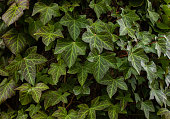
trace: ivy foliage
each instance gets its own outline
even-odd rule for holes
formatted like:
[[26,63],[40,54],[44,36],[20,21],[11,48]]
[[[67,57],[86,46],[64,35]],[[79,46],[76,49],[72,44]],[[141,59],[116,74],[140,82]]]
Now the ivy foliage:
[[170,119],[170,0],[0,0],[0,119],[94,119]]

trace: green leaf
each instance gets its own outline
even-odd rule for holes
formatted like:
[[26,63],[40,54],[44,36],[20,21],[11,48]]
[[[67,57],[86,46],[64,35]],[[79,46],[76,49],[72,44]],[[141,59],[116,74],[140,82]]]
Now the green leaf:
[[10,30],[3,35],[2,37],[6,46],[8,47],[10,51],[16,55],[22,52],[25,48],[27,44],[26,39],[23,33],[20,33],[15,30],[17,29],[12,29]]
[[36,103],[39,103],[42,93],[42,91],[49,89],[49,88],[46,84],[42,83],[38,83],[37,85],[36,83],[36,86],[31,88],[31,91],[32,97]]
[[16,119],[27,119],[28,117],[28,115],[24,113],[23,109],[18,111],[18,115],[17,115]]
[[80,15],[76,18],[71,17],[68,13],[64,14],[66,15],[62,17],[60,21],[60,25],[61,24],[68,27],[68,30],[71,37],[75,42],[78,37],[80,33],[80,28],[86,28],[87,24],[88,26],[88,21],[86,19],[86,15]]
[[[69,41],[65,42],[67,41],[62,42],[64,41],[58,41],[57,45],[56,46],[54,54],[59,54],[61,53],[63,58],[67,64],[68,67],[70,68],[76,61],[78,55],[85,55],[86,47],[86,46],[83,42],[75,41],[77,42]],[[62,40],[64,40],[63,38]]]
[[135,30],[130,27],[132,26],[127,26],[123,19],[121,19],[117,20],[117,21],[120,27],[119,31],[120,35],[120,36],[127,35],[127,34],[131,37],[136,39],[135,32]]
[[24,95],[32,95],[32,97],[36,103],[39,103],[39,101],[41,97],[42,91],[49,89],[49,88],[46,84],[42,83],[35,84],[37,85],[35,87],[31,87],[31,85],[27,83],[24,83],[24,84],[14,90],[20,90],[20,97],[22,97]]
[[9,80],[5,78],[0,84],[0,104],[4,102],[6,99],[10,98],[15,95],[15,91],[14,90],[16,86],[16,84],[13,80]]
[[89,43],[91,51],[96,48],[99,52],[100,54],[103,50],[103,48],[109,50],[113,50],[113,45],[114,47],[113,43],[112,38],[110,34],[105,32],[99,33],[95,33],[95,32],[94,28],[90,27],[87,27],[87,31],[83,34],[82,39],[84,42]]
[[67,73],[74,74],[78,73],[77,74],[78,80],[81,86],[83,86],[86,81],[87,77],[88,77],[88,73],[90,73],[88,69],[88,62],[87,62],[84,64],[76,63],[74,66],[69,69]]
[[149,119],[149,112],[155,112],[155,109],[152,102],[148,100],[149,101],[141,102],[141,110],[143,110],[146,118]]
[[59,29],[55,31],[54,26],[52,25],[48,25],[50,26],[45,26],[40,28],[36,33],[33,34],[36,35],[40,37],[42,37],[42,39],[43,43],[47,46],[49,46],[49,44],[55,40],[57,38],[61,38],[59,37],[63,38],[63,36],[61,30]]
[[88,114],[88,118],[91,119],[96,119],[96,110],[102,110],[110,106],[110,102],[106,100],[102,101],[99,101],[99,97],[96,98],[91,101],[91,106],[89,109],[88,105],[84,104],[81,104],[77,106],[80,108],[80,109],[78,113],[78,118],[81,119],[85,119]]
[[36,106],[33,104],[31,104],[30,107],[25,110],[25,111],[29,111],[30,118],[31,116],[32,118],[34,114],[35,115],[38,111],[39,113],[40,108],[41,108],[40,104],[37,104]]
[[148,13],[148,17],[152,23],[153,25],[156,21],[157,23],[158,18],[159,20],[160,15],[153,10],[152,7],[152,3],[148,0],[147,0],[148,4],[148,10],[147,8]]
[[114,105],[111,105],[108,110],[108,115],[110,119],[118,119],[118,114],[120,111],[120,105],[118,104]]
[[52,116],[57,117],[59,119],[77,119],[77,112],[73,110],[70,110],[67,114],[67,112],[66,108],[62,107],[58,107],[58,110],[53,113]]
[[39,64],[41,64],[46,62],[47,61],[46,58],[41,55],[37,54],[29,54],[27,57],[23,58],[23,60],[21,68],[21,72],[26,81],[33,85],[34,85],[35,81],[36,73],[36,66],[34,65]]
[[109,68],[114,67],[114,63],[116,62],[115,59],[115,54],[112,53],[108,54],[104,53],[102,54],[98,54],[96,50],[94,51],[92,51],[89,55],[87,59],[89,60],[87,61],[93,62],[93,74],[96,80],[96,81],[100,81],[104,76],[109,69]]
[[103,81],[102,79],[99,83],[106,85],[107,85],[107,92],[110,98],[112,98],[113,95],[117,92],[117,88],[119,88],[123,90],[128,90],[128,88],[122,77],[120,77],[115,79],[111,78],[113,77],[107,74],[106,76],[105,74],[105,78],[104,76]]
[[37,41],[39,37],[34,35],[43,25],[43,23],[39,20],[34,21],[31,17],[28,18],[24,21],[29,23],[29,25],[28,30],[31,36],[35,38]]
[[104,1],[100,1],[97,3],[96,3],[93,1],[95,0],[91,1],[89,7],[93,9],[94,9],[94,10],[96,14],[98,19],[100,18],[101,14],[108,12],[107,11],[107,7]]
[[40,13],[40,19],[44,25],[52,19],[52,16],[55,17],[61,16],[60,15],[58,4],[54,3],[52,3],[48,6],[43,3],[39,2],[38,2],[36,3],[35,3],[32,15],[33,16],[38,13]]
[[61,76],[62,75],[66,75],[66,65],[62,60],[57,63],[53,63],[50,65],[50,69],[48,70],[48,74],[52,75],[52,77],[54,84],[57,84],[59,80],[59,79]]
[[82,86],[75,86],[73,89],[74,94],[76,95],[83,94],[87,95],[90,94],[90,87],[89,89],[88,85],[84,85]]
[[51,106],[53,106],[59,103],[60,102],[67,103],[68,101],[67,100],[67,96],[71,95],[69,94],[71,93],[65,92],[63,95],[60,89],[57,91],[49,91],[43,95],[45,96],[44,105],[45,109],[46,109]]
[[135,68],[138,73],[139,74],[140,74],[141,68],[141,61],[146,62],[150,61],[149,60],[149,59],[144,52],[145,51],[141,48],[137,48],[139,49],[132,49],[132,52],[131,50],[128,56],[128,59],[131,63],[134,68]]
[[0,68],[0,75],[3,76],[9,76],[9,73],[3,69]]
[[166,103],[167,98],[166,95],[160,90],[156,90],[152,88],[150,92],[150,99],[154,99],[155,98],[158,103],[158,104],[162,106],[164,102],[165,105]]
[[166,42],[165,38],[159,38],[157,42],[156,43],[155,48],[157,51],[158,56],[160,59],[161,53],[164,53],[165,55],[166,51]]
[[54,118],[55,117],[49,116],[45,113],[41,111],[39,111],[37,115],[36,113],[32,118],[33,119],[56,119]]
[[17,21],[24,13],[23,11],[26,9],[29,9],[29,1],[27,0],[15,0],[15,1],[8,9],[2,16],[3,21],[9,26],[10,25]]
[[165,119],[169,119],[170,117],[170,111],[168,109],[164,108],[160,108],[158,112],[157,111],[157,115],[159,115],[163,116],[164,114],[165,118]]
[[80,109],[78,113],[78,118],[81,119],[85,119],[89,112],[89,108],[87,104],[81,104],[77,106],[80,108]]
[[153,80],[157,77],[156,73],[157,71],[155,63],[153,61],[148,64],[149,65],[145,64],[142,60],[141,63],[141,64],[144,69],[147,73],[147,77],[151,84]]

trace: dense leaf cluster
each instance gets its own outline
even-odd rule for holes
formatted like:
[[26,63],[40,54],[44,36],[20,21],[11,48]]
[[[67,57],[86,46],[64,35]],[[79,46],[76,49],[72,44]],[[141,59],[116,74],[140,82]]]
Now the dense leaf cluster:
[[0,119],[81,119],[159,119],[170,119],[170,0],[0,0]]

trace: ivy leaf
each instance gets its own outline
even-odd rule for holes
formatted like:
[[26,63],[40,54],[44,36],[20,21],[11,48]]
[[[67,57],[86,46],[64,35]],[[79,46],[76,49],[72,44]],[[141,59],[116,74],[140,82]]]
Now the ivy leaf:
[[109,50],[113,50],[113,45],[114,47],[112,40],[112,38],[109,33],[104,32],[100,33],[98,33],[96,34],[93,28],[87,27],[87,31],[83,34],[82,39],[84,42],[89,43],[91,51],[96,48],[99,52],[100,54],[103,50],[103,48]]
[[161,53],[162,53],[166,54],[166,40],[163,38],[159,38],[157,42],[156,43],[155,48],[157,51],[158,56],[160,59]]
[[33,85],[34,85],[35,81],[36,73],[36,69],[35,65],[37,64],[41,64],[46,62],[47,61],[46,58],[41,55],[37,54],[31,54],[29,55],[23,59],[22,65],[21,68],[21,72],[26,81]]
[[10,98],[15,95],[15,91],[14,90],[16,86],[16,84],[13,80],[9,80],[5,78],[0,84],[0,104],[4,102],[6,99]]
[[48,92],[44,94],[45,100],[44,101],[44,105],[45,109],[46,109],[51,106],[53,106],[59,103],[60,102],[67,103],[68,101],[67,100],[67,96],[71,95],[69,94],[71,93],[65,92],[63,95],[62,92],[60,89],[57,91],[48,91]]
[[77,95],[82,94],[86,94],[86,95],[90,94],[90,87],[89,89],[88,85],[85,85],[81,86],[75,86],[73,89],[74,94]]
[[69,110],[71,111],[67,112],[66,108],[62,107],[58,107],[58,110],[53,113],[52,116],[57,117],[59,119],[77,119],[77,112],[73,110]]
[[0,68],[0,75],[3,76],[9,76],[9,73],[3,69]]
[[80,108],[80,109],[78,113],[78,118],[81,119],[85,119],[88,114],[89,110],[89,108],[87,104],[81,104],[77,106]]
[[32,15],[33,16],[38,13],[40,13],[40,19],[44,25],[52,19],[52,16],[55,17],[61,16],[60,15],[58,4],[54,3],[53,3],[48,6],[43,3],[39,2],[38,2],[36,3],[35,3]]
[[164,102],[165,104],[167,103],[165,103],[167,99],[167,98],[165,94],[160,90],[151,89],[150,94],[150,99],[154,99],[155,98],[158,103],[158,104],[162,106]]
[[93,62],[93,74],[96,80],[96,81],[100,81],[104,76],[109,69],[109,68],[114,67],[116,61],[115,59],[115,55],[111,53],[109,54],[104,53],[102,54],[98,54],[96,50],[94,51],[92,51],[89,55],[87,59],[88,61]]
[[80,108],[80,109],[78,113],[78,118],[81,119],[85,119],[88,114],[88,118],[91,119],[96,119],[96,110],[102,110],[110,106],[110,102],[106,100],[102,101],[99,101],[99,97],[96,98],[91,101],[91,106],[89,109],[88,105],[84,104],[81,104],[77,106]]
[[36,106],[33,104],[31,104],[30,107],[25,110],[25,111],[29,111],[29,113],[30,117],[34,117],[32,116],[37,113],[37,111],[38,113],[41,107],[40,104],[37,104]]
[[159,115],[163,116],[164,114],[165,118],[165,119],[169,119],[170,117],[170,111],[168,109],[164,108],[160,108],[158,112],[157,111],[157,115]]
[[122,77],[121,77],[114,79],[109,75],[108,74],[104,76],[106,77],[102,78],[104,79],[99,82],[100,83],[106,85],[107,85],[107,92],[110,98],[112,98],[113,95],[117,92],[117,88],[119,88],[123,90],[128,90],[128,88]]
[[153,105],[152,101],[148,101],[150,100],[143,102],[141,102],[141,110],[143,110],[146,118],[149,119],[149,112],[155,112],[155,109]]
[[38,83],[37,85],[36,83],[36,86],[31,88],[31,91],[32,97],[36,103],[39,103],[41,97],[42,91],[49,89],[49,88],[46,84],[42,83]]
[[2,37],[6,46],[7,46],[12,53],[16,55],[22,52],[25,48],[27,44],[24,34],[20,33],[17,32],[16,29],[12,29],[10,30],[3,35]]
[[38,40],[38,36],[33,35],[43,26],[43,23],[39,20],[34,21],[34,19],[30,17],[26,19],[25,22],[29,23],[28,32],[29,30],[30,35],[36,39],[37,40]]
[[140,48],[136,49],[132,49],[132,51],[130,51],[128,58],[128,59],[132,64],[132,65],[136,70],[138,73],[139,74],[140,74],[141,68],[141,61],[146,62],[150,61],[149,60],[149,59],[144,52],[144,49]]
[[75,41],[77,42],[66,41],[68,42],[64,41],[66,42],[60,41],[59,40],[56,46],[54,54],[59,54],[61,53],[63,58],[67,64],[68,67],[70,68],[76,61],[78,55],[85,55],[86,47],[86,46],[83,42]]
[[89,7],[93,9],[94,9],[94,10],[96,14],[98,19],[100,18],[101,14],[108,12],[107,11],[107,7],[104,1],[99,1],[101,2],[96,3],[93,1],[91,1]]
[[50,65],[50,69],[48,70],[48,74],[52,75],[52,77],[54,84],[57,84],[61,75],[66,75],[66,65],[62,60],[57,63],[53,63]]
[[27,0],[15,0],[15,1],[8,9],[2,16],[3,21],[8,25],[8,26],[12,24],[20,18],[24,13],[23,11],[26,9],[29,9],[29,1]]
[[[49,87],[43,83],[39,83],[35,85],[37,86],[33,87],[31,87],[31,85],[27,83],[24,83],[24,84],[14,90],[20,90],[20,96],[22,99],[22,96],[27,95],[32,95],[32,97],[36,103],[39,103],[39,101],[41,97],[42,91],[49,89]],[[27,102],[25,103],[31,102],[29,100],[27,101],[26,99]]]
[[88,64],[87,63],[89,62],[87,62],[84,64],[76,63],[74,66],[69,69],[67,73],[74,74],[78,73],[77,74],[78,80],[81,86],[83,86],[88,76],[89,71],[87,66]]
[[148,64],[149,65],[145,64],[142,60],[141,63],[141,64],[144,69],[147,73],[147,77],[151,84],[153,80],[157,77],[156,73],[157,71],[155,63],[153,61]]
[[80,15],[76,18],[72,18],[68,13],[64,14],[66,15],[62,17],[60,21],[60,25],[61,24],[68,27],[68,30],[71,37],[75,42],[78,37],[80,33],[80,28],[86,28],[87,24],[88,26],[88,21],[86,19],[86,15]]
[[36,35],[40,37],[42,37],[42,39],[43,43],[47,46],[49,46],[49,44],[57,38],[61,38],[59,37],[63,38],[63,36],[61,30],[59,29],[55,31],[54,26],[53,25],[49,25],[49,26],[40,27],[42,28],[38,30],[34,35]]
[[120,36],[127,35],[127,34],[131,37],[135,39],[136,39],[135,32],[136,31],[132,28],[130,27],[132,26],[127,26],[123,19],[121,19],[117,20],[117,21],[120,27],[119,31],[120,35]]
[[148,9],[147,9],[149,17],[148,15],[148,17],[152,23],[153,25],[156,21],[157,23],[157,21],[159,18],[160,17],[158,13],[155,12],[152,8],[152,3],[148,0],[147,1],[148,5]]
[[16,118],[17,119],[27,119],[28,117],[28,115],[26,113],[25,115],[23,110],[24,109],[20,110],[19,109],[18,114]]
[[122,9],[122,11],[121,15],[123,20],[127,26],[131,26],[134,21],[136,21],[140,20],[139,16],[135,13],[137,11],[135,10]]
[[39,111],[37,115],[36,113],[32,118],[33,119],[56,119],[54,118],[55,117],[49,116],[45,113],[41,111]]

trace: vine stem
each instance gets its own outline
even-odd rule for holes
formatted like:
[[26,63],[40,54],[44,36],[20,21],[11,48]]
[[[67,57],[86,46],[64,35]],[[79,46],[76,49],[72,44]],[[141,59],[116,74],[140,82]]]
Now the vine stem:
[[73,95],[70,102],[66,107],[66,109],[71,105],[75,96],[76,95]]

